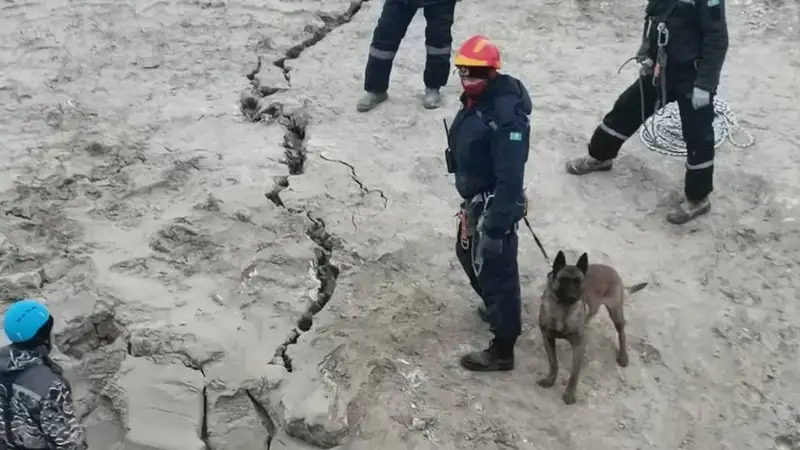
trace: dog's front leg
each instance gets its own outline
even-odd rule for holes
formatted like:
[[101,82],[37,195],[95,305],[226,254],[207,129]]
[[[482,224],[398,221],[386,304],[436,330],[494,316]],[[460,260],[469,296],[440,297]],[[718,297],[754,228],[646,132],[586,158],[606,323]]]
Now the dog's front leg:
[[571,372],[563,398],[564,403],[569,405],[575,403],[576,399],[576,389],[584,360],[585,350],[585,340],[581,333],[569,339],[573,353],[573,358]]
[[547,376],[538,381],[538,385],[545,388],[549,388],[553,386],[557,378],[558,368],[558,363],[556,350],[555,337],[543,327],[540,327],[549,364],[549,371]]

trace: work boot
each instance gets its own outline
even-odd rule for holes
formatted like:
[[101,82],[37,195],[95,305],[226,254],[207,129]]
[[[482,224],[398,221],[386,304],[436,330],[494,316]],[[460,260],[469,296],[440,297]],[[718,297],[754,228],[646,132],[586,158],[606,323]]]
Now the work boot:
[[423,104],[424,108],[429,109],[436,109],[441,105],[442,101],[442,97],[439,89],[426,88],[425,93],[423,100]]
[[486,350],[473,352],[463,355],[460,359],[461,366],[467,370],[480,372],[507,371],[513,370],[514,366],[514,340],[504,340],[495,338]]
[[388,95],[386,92],[382,93],[378,93],[366,92],[359,100],[357,104],[357,110],[360,112],[365,112],[369,111],[373,109],[377,106],[384,101],[388,99]]
[[571,174],[576,175],[583,175],[591,172],[600,171],[610,171],[613,165],[613,160],[611,159],[605,161],[601,161],[589,156],[577,158],[568,161],[566,164],[566,171]]
[[685,199],[680,203],[674,206],[668,213],[666,217],[667,221],[673,224],[680,225],[684,224],[699,216],[710,212],[711,204],[707,196],[705,199],[695,202]]

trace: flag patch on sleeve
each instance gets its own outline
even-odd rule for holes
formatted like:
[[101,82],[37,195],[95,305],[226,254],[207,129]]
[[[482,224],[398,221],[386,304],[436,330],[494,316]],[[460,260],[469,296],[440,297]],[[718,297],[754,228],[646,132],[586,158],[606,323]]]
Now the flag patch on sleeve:
[[[522,141],[522,133],[518,132],[511,132],[509,135],[510,142],[511,141]],[[713,1],[715,0],[711,0],[709,1]]]

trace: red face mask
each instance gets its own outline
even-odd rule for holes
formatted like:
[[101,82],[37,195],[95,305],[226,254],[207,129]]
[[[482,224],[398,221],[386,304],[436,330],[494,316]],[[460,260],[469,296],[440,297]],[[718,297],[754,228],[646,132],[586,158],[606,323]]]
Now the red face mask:
[[461,83],[464,91],[467,96],[472,97],[476,97],[480,95],[485,89],[488,84],[488,80],[484,79],[470,78],[461,78]]

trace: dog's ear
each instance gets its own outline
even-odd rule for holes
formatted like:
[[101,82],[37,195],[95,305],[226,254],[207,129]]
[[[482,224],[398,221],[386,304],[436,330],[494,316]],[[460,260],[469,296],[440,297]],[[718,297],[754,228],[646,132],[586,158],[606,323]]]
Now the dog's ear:
[[566,259],[564,253],[560,250],[556,256],[555,260],[554,261],[552,269],[554,274],[556,274],[562,269],[566,266]]
[[588,259],[588,255],[587,253],[583,253],[579,258],[576,265],[580,271],[584,274],[584,277],[587,273],[589,264]]

